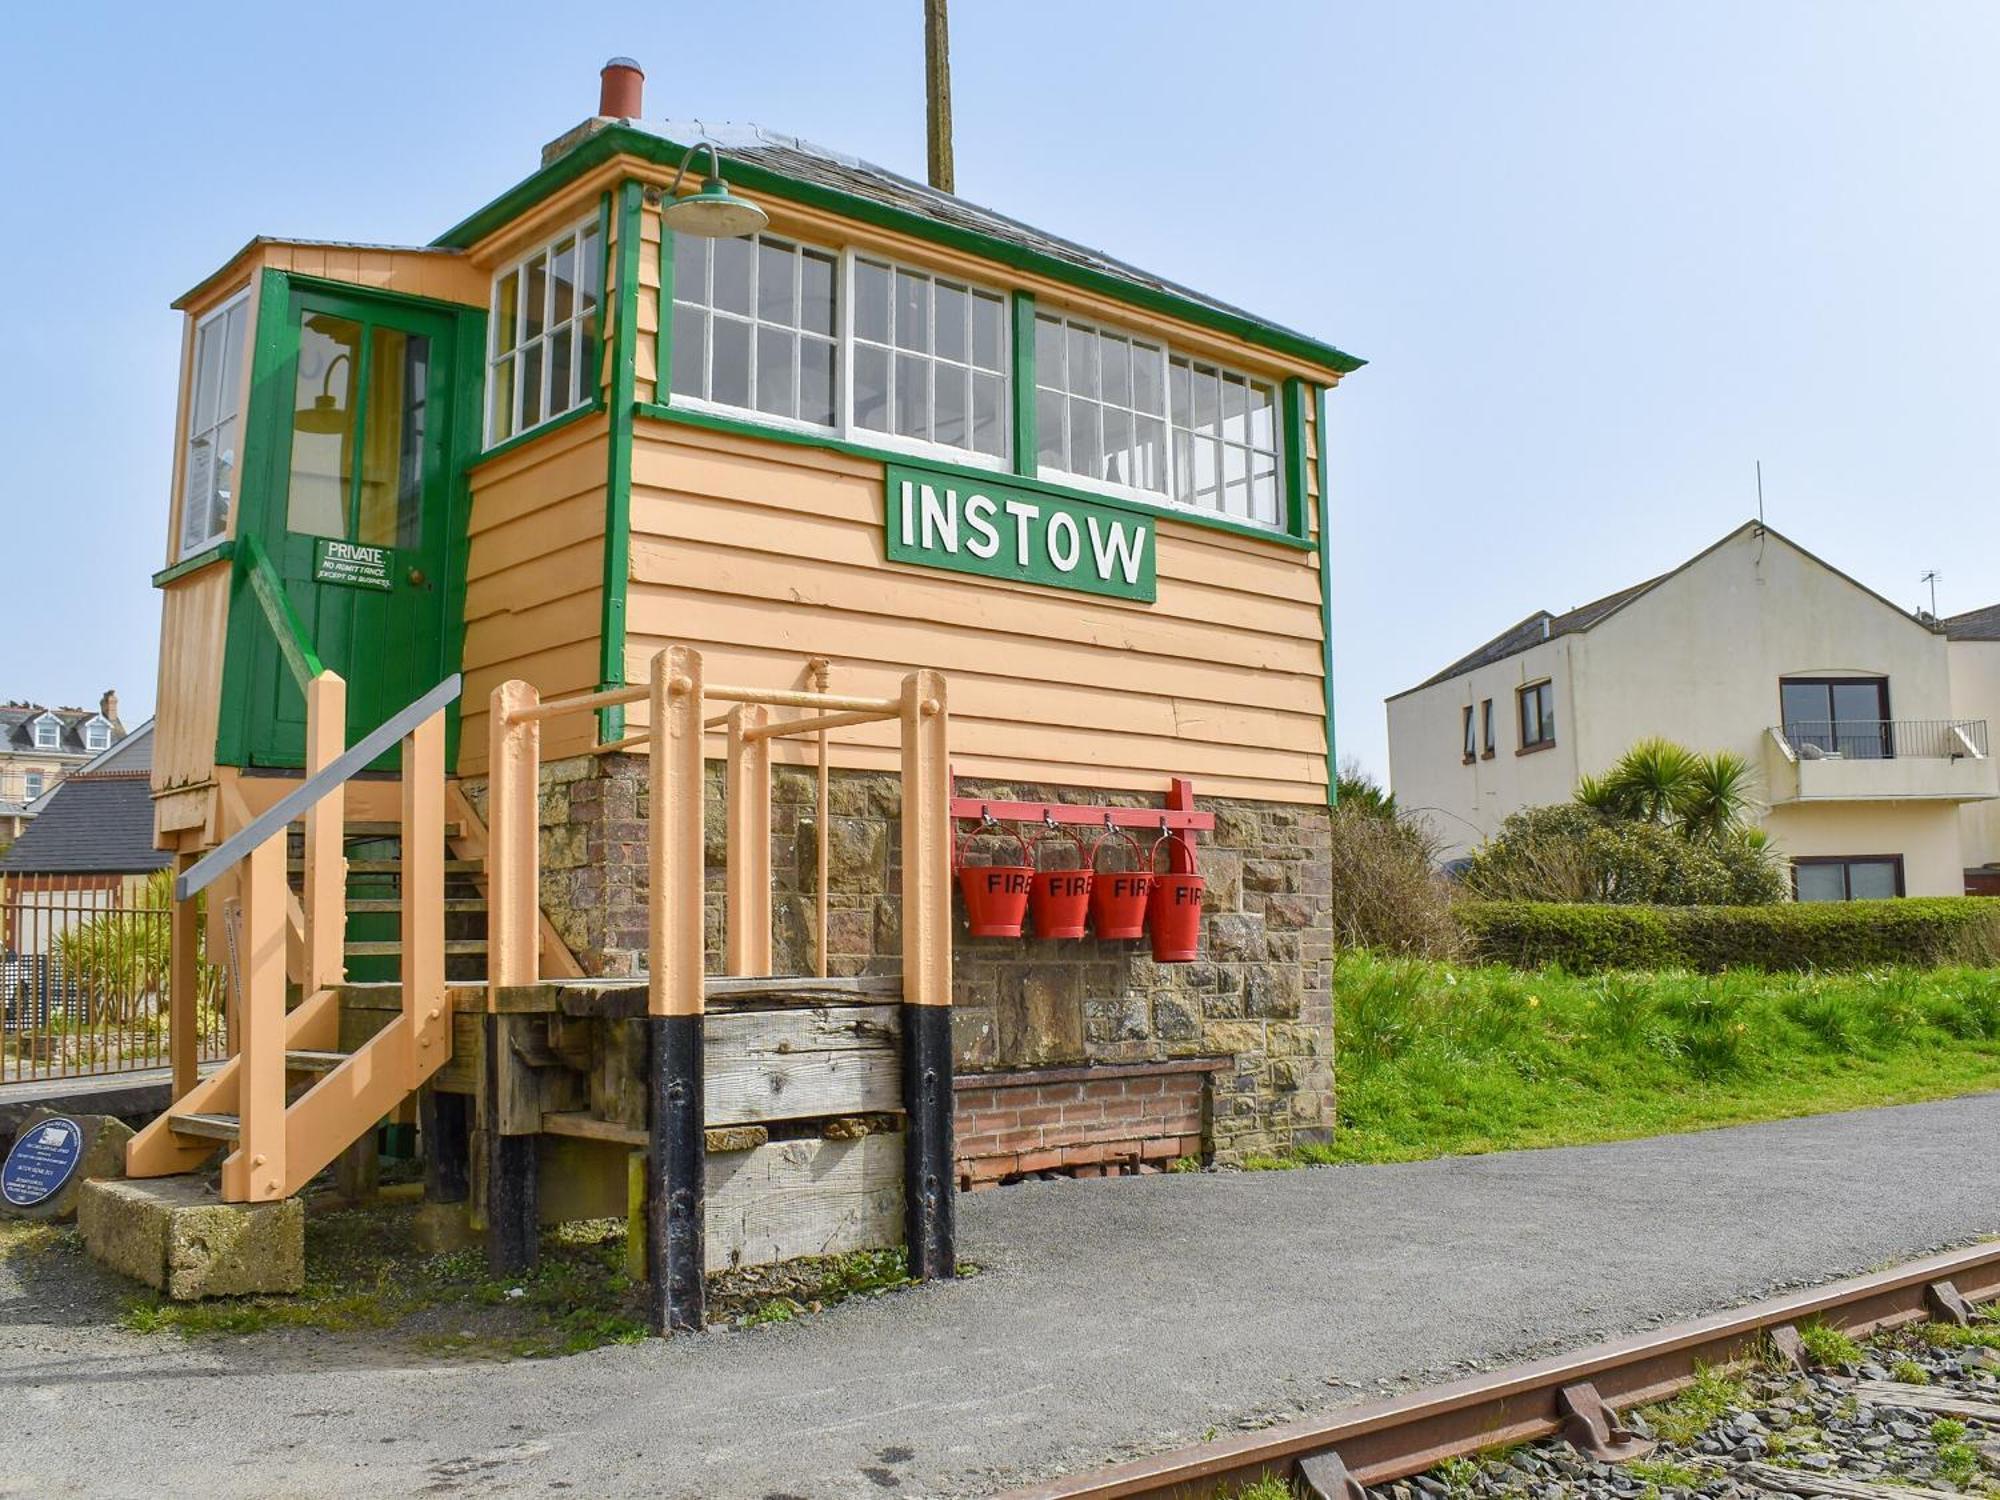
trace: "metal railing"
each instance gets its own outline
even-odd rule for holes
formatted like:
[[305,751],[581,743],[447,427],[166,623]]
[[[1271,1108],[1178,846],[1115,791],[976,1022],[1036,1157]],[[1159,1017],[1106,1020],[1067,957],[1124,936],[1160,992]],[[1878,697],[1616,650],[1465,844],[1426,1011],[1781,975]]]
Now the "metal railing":
[[1982,720],[1792,720],[1771,730],[1798,760],[1831,758],[1871,760],[1902,758],[1954,759],[1985,757],[1988,753],[1987,724]]

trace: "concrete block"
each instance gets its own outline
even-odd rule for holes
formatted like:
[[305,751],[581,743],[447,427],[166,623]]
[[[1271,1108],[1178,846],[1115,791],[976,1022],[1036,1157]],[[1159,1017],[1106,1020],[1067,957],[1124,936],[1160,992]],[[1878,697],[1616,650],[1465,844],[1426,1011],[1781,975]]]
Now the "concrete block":
[[297,1198],[258,1204],[222,1203],[201,1179],[190,1177],[88,1182],[78,1197],[78,1227],[89,1253],[104,1265],[159,1289],[175,1300],[301,1291],[304,1278],[304,1208]]

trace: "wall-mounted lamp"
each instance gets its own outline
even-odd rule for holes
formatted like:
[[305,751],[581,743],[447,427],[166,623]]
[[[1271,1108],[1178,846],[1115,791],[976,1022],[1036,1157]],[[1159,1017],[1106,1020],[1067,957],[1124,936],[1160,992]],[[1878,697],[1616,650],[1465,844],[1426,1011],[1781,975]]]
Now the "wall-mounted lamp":
[[323,435],[345,434],[349,426],[350,414],[343,404],[338,404],[330,389],[334,368],[344,362],[352,363],[349,353],[342,351],[329,360],[322,381],[322,392],[315,398],[312,408],[295,410],[294,423],[295,431]]
[[[719,155],[712,143],[701,141],[690,147],[683,159],[662,213],[663,227],[676,233],[705,238],[726,238],[747,236],[760,232],[769,224],[768,215],[757,204],[731,193],[720,175]],[[696,153],[707,151],[711,169],[696,192],[685,197],[678,197],[680,186]]]

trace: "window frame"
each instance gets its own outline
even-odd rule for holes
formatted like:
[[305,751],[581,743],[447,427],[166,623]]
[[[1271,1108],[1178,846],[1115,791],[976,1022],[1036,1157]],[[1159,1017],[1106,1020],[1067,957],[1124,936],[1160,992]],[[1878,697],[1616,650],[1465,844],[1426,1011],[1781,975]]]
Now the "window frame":
[[[1838,900],[1845,902],[1861,899],[1904,899],[1907,894],[1904,857],[1901,853],[1883,854],[1796,856],[1792,857],[1790,873],[1793,900],[1800,903],[1798,873],[1800,866],[1841,868],[1844,894]],[[1860,864],[1888,864],[1894,869],[1895,891],[1893,898],[1857,898],[1852,893],[1852,866]],[[1813,901],[1804,904],[1832,904]]]
[[[198,409],[203,331],[220,322],[226,327],[228,316],[239,308],[245,309],[245,326],[236,351],[237,374],[229,413],[202,431],[209,436],[233,419],[239,430],[236,469],[240,480],[242,465],[246,360],[242,357],[253,333],[248,311],[252,288],[246,285],[195,320],[186,369],[186,426],[180,436],[179,471],[181,508],[175,525],[176,561],[183,561],[210,551],[228,541],[239,495],[232,493],[228,515],[218,527],[210,510],[206,535],[191,542],[187,526],[192,512],[192,447],[198,434],[195,425]],[[222,356],[226,373],[231,352],[225,348]]]
[[[53,715],[45,713],[38,716],[32,723],[31,739],[33,748],[37,750],[61,750],[62,723]],[[42,738],[43,727],[51,727],[54,731],[53,737],[45,743]]]
[[1468,703],[1462,706],[1462,763],[1466,765],[1474,765],[1477,761],[1475,731],[1475,709],[1474,704]]
[[1496,730],[1495,725],[1494,701],[1490,696],[1481,701],[1481,759],[1494,758]]
[[[1545,677],[1517,688],[1517,754],[1533,753],[1553,747],[1556,743],[1553,685],[1553,678]],[[1528,736],[1527,707],[1532,694],[1537,708],[1537,727],[1542,731],[1539,738],[1530,740]]]
[[[112,741],[112,731],[110,723],[100,715],[94,716],[84,724],[82,738],[85,750],[90,753],[97,754],[109,749]],[[93,738],[100,730],[103,737],[103,744],[93,744]]]
[[31,802],[43,795],[47,787],[47,773],[39,769],[30,769],[23,772],[23,803]]
[[[1173,349],[1165,338],[1088,318],[1074,317],[1062,309],[1036,306],[1033,322],[1053,321],[1066,331],[1073,327],[1097,337],[1109,336],[1135,346],[1158,347],[1160,358],[1161,423],[1164,434],[1163,471],[1166,488],[1156,491],[1130,484],[1045,466],[1040,462],[1040,418],[1036,415],[1037,447],[1030,476],[1041,482],[1106,494],[1175,511],[1237,521],[1219,509],[1211,511],[1175,499],[1172,478],[1173,432],[1170,385]],[[1101,408],[1115,404],[1104,399],[1101,393],[1093,397],[1075,397],[1066,386],[1061,391],[1066,403],[1073,399],[1084,399]],[[1036,357],[1033,398],[1037,403],[1042,384],[1040,362]],[[1119,408],[1136,416],[1147,415],[1129,403]],[[1244,518],[1236,524],[1258,525]]]
[[[1841,686],[1875,686],[1880,719],[1872,722],[1880,726],[1879,756],[1855,758],[1896,759],[1890,680],[1887,674],[1863,674],[1846,676],[1819,674],[1781,675],[1778,681],[1779,727],[1787,742],[1792,743],[1791,726],[1795,723],[1811,724],[1824,721],[1837,743],[1840,738],[1837,727],[1842,721],[1834,711],[1834,688]],[[1824,688],[1827,700],[1827,716],[1822,720],[1793,720],[1788,717],[1784,699],[1787,687]],[[1795,753],[1799,748],[1797,744],[1791,744]]]
[[[528,436],[577,411],[593,409],[603,401],[598,371],[606,341],[606,252],[609,241],[600,215],[594,212],[559,227],[522,251],[517,257],[496,267],[490,278],[480,420],[483,454]],[[545,355],[542,361],[544,401],[541,417],[532,424],[521,424],[523,388],[518,372],[529,343],[538,343],[544,351],[552,347],[559,327],[578,327],[584,331],[585,356],[575,361],[571,373],[579,389],[576,401],[554,410],[546,399],[553,363]],[[562,326],[546,319],[541,333],[531,340],[522,339],[526,316],[525,267],[539,256],[547,257],[552,268],[555,247],[570,237],[576,241],[575,308]],[[503,437],[494,432],[493,398],[496,373],[503,359],[515,368],[510,429]],[[518,277],[515,310],[515,343],[504,354],[499,349],[498,292],[509,276]],[[596,265],[595,304],[585,309],[583,269],[587,260]],[[596,237],[595,254],[584,255],[586,237]],[[555,278],[550,270],[548,296],[553,300]]]

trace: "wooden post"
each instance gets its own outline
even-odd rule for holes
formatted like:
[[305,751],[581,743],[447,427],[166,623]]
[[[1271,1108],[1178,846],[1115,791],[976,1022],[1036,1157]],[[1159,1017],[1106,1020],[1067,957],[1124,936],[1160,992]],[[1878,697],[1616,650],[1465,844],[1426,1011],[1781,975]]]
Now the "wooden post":
[[955,1175],[953,1151],[951,1013],[952,988],[948,717],[944,677],[927,669],[905,677],[902,688],[903,1032],[903,1094],[906,1117],[905,1233],[910,1276],[920,1280],[955,1275]]
[[247,857],[243,881],[240,964],[242,979],[238,1097],[240,1130],[237,1148],[223,1163],[221,1197],[228,1202],[265,1201],[283,1196],[286,1173],[285,1026],[285,956],[286,840],[279,832],[254,849]]
[[413,1042],[409,1058],[417,1071],[407,1086],[412,1087],[449,1054],[451,1044],[445,968],[444,903],[445,718],[442,709],[406,735],[402,745],[401,854],[402,1009]]
[[955,176],[953,164],[947,0],[925,0],[925,33],[928,179],[931,186],[947,194],[955,191]]
[[427,1085],[419,1094],[419,1124],[424,1155],[425,1200],[437,1203],[464,1203],[470,1192],[469,1116],[467,1095],[441,1092]]
[[649,1089],[648,1096],[650,1175],[647,1209],[648,1320],[655,1333],[700,1329],[705,1319],[704,1251],[705,1161],[703,1094],[704,923],[703,910],[704,829],[702,660],[698,652],[677,645],[654,656],[651,681]]
[[728,713],[726,777],[727,856],[726,863],[726,972],[739,977],[767,977],[772,973],[771,796],[770,740],[746,737],[746,730],[761,729],[769,722],[769,710],[761,704],[737,704]]
[[484,1138],[486,1166],[485,1197],[488,1268],[496,1276],[520,1275],[537,1264],[539,1249],[539,1134],[505,1134],[505,1111],[500,1107],[504,1070],[518,1065],[507,1053],[512,1044],[511,1015],[488,1013],[482,1018],[485,1030],[480,1100],[481,1130]]
[[[816,737],[815,855],[816,859],[816,937],[815,944],[816,974],[822,978],[828,977],[828,940],[830,895],[828,885],[831,813],[827,731],[821,730]],[[829,693],[831,684],[830,663],[825,657],[814,657],[810,664],[810,686],[819,693]]]
[[[305,997],[340,984],[345,976],[346,864],[343,851],[345,786],[337,786],[306,813],[304,835],[304,888],[303,903],[305,948],[300,990]],[[346,694],[344,679],[330,671],[323,671],[306,685],[306,774],[311,775],[337,759],[345,748]]]
[[[170,910],[169,1041],[172,1070],[172,1097],[176,1102],[186,1095],[197,1083],[200,1039],[198,1009],[198,967],[199,925],[197,917],[197,897],[184,902],[173,902]],[[196,855],[183,854],[176,856],[175,874],[183,873],[195,863]]]
[[539,976],[539,791],[540,721],[510,722],[511,715],[539,704],[538,690],[526,682],[511,679],[495,688],[490,699],[487,871],[488,893],[488,1011],[498,1010],[500,990],[509,986],[534,984]]

